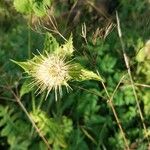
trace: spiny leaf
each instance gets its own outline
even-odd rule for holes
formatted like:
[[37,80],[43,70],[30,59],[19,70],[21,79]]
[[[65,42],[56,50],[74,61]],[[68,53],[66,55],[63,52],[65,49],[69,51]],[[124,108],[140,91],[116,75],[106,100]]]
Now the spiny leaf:
[[90,71],[81,66],[79,63],[74,63],[69,71],[69,73],[73,80],[77,81],[92,80],[103,81],[103,79],[98,75],[92,71]]
[[25,70],[25,72],[29,74],[30,70],[31,70],[33,65],[28,61],[26,62],[19,62],[12,60],[11,61],[18,65]]
[[81,71],[81,75],[80,76],[82,80],[92,80],[103,81],[103,79],[98,75],[92,71],[90,71],[86,69],[82,69]]
[[74,50],[73,46],[73,42],[72,33],[69,39],[66,43],[62,45],[57,49],[56,49],[55,53],[61,55],[61,56],[70,57],[73,55]]
[[59,48],[59,44],[55,38],[54,38],[52,34],[47,32],[46,35],[44,45],[44,50],[50,53],[52,53],[54,51]]

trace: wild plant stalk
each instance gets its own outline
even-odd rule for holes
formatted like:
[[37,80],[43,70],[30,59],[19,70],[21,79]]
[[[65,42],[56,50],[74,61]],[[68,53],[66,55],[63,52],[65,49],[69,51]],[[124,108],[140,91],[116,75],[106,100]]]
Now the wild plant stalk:
[[[45,28],[47,30],[55,33],[58,34],[61,38],[64,39],[64,41],[66,41],[67,42],[67,39],[59,31],[57,27],[57,24],[55,18],[53,17],[53,20],[52,19],[51,16],[47,14],[47,16],[49,18],[49,21],[50,21],[53,27],[53,29],[50,29],[46,27],[44,25],[43,28]],[[54,21],[53,20],[54,20]],[[54,21],[55,21],[55,22]]]
[[111,100],[113,100],[114,96],[117,91],[117,90],[122,82],[126,75],[123,75],[119,81],[116,87],[111,96]]
[[89,0],[87,0],[86,3],[88,4],[96,10],[97,12],[108,20],[110,20],[105,12],[104,12],[100,9],[98,9],[100,8],[95,5]]
[[[123,54],[124,60],[127,70],[130,80],[133,92],[135,98],[139,113],[142,123],[145,133],[146,136],[147,130],[146,126],[144,122],[144,118],[141,110],[138,98],[135,87],[135,82],[134,84],[133,78],[131,72],[130,66],[129,64],[129,60],[127,55],[125,51],[125,48],[122,36],[122,34],[121,30],[119,17],[117,11],[116,13],[117,27],[119,39],[120,39],[121,46]],[[150,144],[149,139],[150,138],[146,137],[148,141],[149,145]]]
[[135,83],[136,86],[138,86],[146,88],[150,88],[150,85],[138,83]]
[[67,28],[67,24],[69,23],[69,18],[70,18],[72,13],[74,9],[77,5],[79,0],[76,0],[72,6],[69,12],[69,15],[68,15],[66,20],[65,29]]
[[98,144],[94,138],[90,135],[84,126],[80,126],[80,127],[82,131],[88,139],[90,139],[92,142],[93,143],[96,145]]
[[121,132],[121,134],[122,136],[127,150],[130,150],[128,143],[126,138],[125,133],[123,129],[119,119],[116,111],[114,107],[113,100],[112,102],[115,93],[117,90],[121,82],[124,77],[124,75],[120,80],[113,93],[112,96],[110,96],[106,87],[104,83],[105,82],[101,82],[105,91],[106,95],[107,93],[108,100],[109,101],[107,101],[112,110],[113,113],[116,120],[118,126]]
[[102,94],[94,92],[94,91],[88,89],[84,89],[86,88],[80,86],[72,85],[72,86],[87,92],[95,95],[96,96],[100,97],[104,100],[106,100],[108,99],[103,96],[102,95]]
[[41,132],[40,130],[35,123],[28,112],[27,111],[23,104],[22,103],[19,97],[15,94],[13,90],[9,88],[9,89],[13,95],[16,100],[16,101],[27,116],[30,121],[35,129],[36,131],[39,135],[43,141],[46,145],[48,149],[49,150],[51,150],[51,146],[50,148],[49,144],[47,140]]

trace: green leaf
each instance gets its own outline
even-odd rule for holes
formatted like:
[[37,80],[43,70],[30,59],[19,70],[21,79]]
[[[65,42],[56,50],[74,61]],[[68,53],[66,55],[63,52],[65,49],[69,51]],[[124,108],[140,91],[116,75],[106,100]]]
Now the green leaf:
[[31,86],[30,85],[31,82],[28,78],[23,84],[20,91],[20,97],[21,97],[26,94],[32,91],[33,87]]
[[52,0],[43,0],[43,2],[45,6],[49,6],[50,5]]
[[55,53],[65,57],[71,57],[73,54],[74,50],[73,46],[73,42],[72,33],[69,39],[66,43],[62,45],[57,49],[56,49]]
[[29,0],[14,0],[14,4],[15,8],[18,12],[25,13],[30,13],[32,11],[31,4]]
[[3,128],[2,132],[1,130],[1,135],[3,136],[7,136],[11,131],[11,126],[12,125],[8,124],[4,127],[6,128]]
[[150,60],[150,40],[148,40],[143,48],[141,49],[140,50],[137,55],[136,58],[137,61],[140,62],[144,62],[146,60]]
[[44,49],[45,51],[50,53],[55,51],[55,50],[59,48],[59,44],[55,38],[54,38],[52,34],[47,32],[46,35],[44,43]]
[[36,0],[32,0],[32,8],[36,16],[41,17],[45,15],[46,15],[48,7],[49,5],[50,7],[51,1],[52,0],[40,0],[42,1]]
[[150,116],[150,90],[148,90],[144,92],[146,93],[143,95],[143,97],[144,109],[144,113],[148,116]]
[[67,146],[66,138],[67,138],[72,130],[72,120],[64,116],[61,116],[63,117],[58,119],[60,120],[57,120],[53,118],[48,117],[45,112],[42,111],[38,109],[33,112],[30,113],[30,114],[32,118],[39,128],[43,134],[43,135],[47,136],[47,137],[49,144],[53,144],[53,147],[59,147],[66,148]]
[[73,65],[72,63],[71,70],[70,68],[69,73],[73,80],[77,81],[92,80],[103,81],[103,79],[98,75],[92,71],[90,71],[86,69],[85,69],[78,63],[74,63]]
[[51,1],[52,0],[40,0],[42,1],[36,0],[14,0],[14,5],[17,11],[22,13],[26,13],[28,14],[32,12],[34,12],[36,16],[41,17],[45,15],[46,15],[48,7],[49,5],[50,7]]
[[136,57],[136,60],[139,62],[143,62],[144,61],[146,56],[145,53],[145,49],[143,47],[138,53]]
[[81,72],[80,76],[82,80],[92,80],[103,81],[103,79],[98,75],[92,71],[90,71],[86,69],[82,69]]
[[100,63],[100,67],[103,72],[112,73],[114,72],[114,68],[117,62],[117,59],[116,58],[111,56],[111,55],[106,54],[103,58]]
[[18,65],[25,70],[25,72],[29,74],[31,69],[32,69],[33,66],[29,61],[25,62],[19,62],[12,60],[11,61]]
[[91,148],[88,148],[88,146],[83,137],[83,135],[79,128],[78,128],[74,130],[73,131],[70,135],[69,142],[70,143],[72,143],[68,145],[67,149],[64,150],[88,150]]
[[46,13],[46,9],[43,3],[37,3],[37,2],[33,4],[32,8],[36,16],[41,17],[45,15]]
[[21,113],[19,112],[16,113],[17,110],[12,108],[13,107],[2,107],[1,105],[0,110],[0,115],[1,113],[0,120],[0,125],[2,125],[1,128],[0,132],[1,136],[4,136],[7,140],[8,145],[9,143],[9,149],[12,150],[27,150],[29,145],[30,145],[31,141],[28,137],[29,137],[28,133],[30,133],[30,125],[24,121],[22,120]]

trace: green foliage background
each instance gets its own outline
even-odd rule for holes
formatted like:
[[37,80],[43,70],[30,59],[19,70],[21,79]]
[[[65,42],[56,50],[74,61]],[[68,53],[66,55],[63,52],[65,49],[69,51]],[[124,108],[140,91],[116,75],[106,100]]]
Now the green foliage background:
[[[45,49],[50,50],[55,47],[55,38],[61,44],[65,42],[59,33],[61,33],[67,40],[72,32],[73,38],[73,43],[75,50],[75,54],[74,59],[87,68],[95,72],[98,71],[105,81],[104,83],[110,96],[113,94],[116,87],[124,75],[123,80],[117,89],[112,100],[114,107],[123,129],[130,149],[147,150],[149,145],[147,138],[150,134],[150,45],[144,44],[149,40],[150,32],[150,22],[149,18],[150,8],[150,4],[148,0],[120,0],[116,8],[119,15],[125,48],[125,50],[129,58],[130,66],[133,79],[142,114],[143,114],[147,132],[145,133],[129,77],[124,60],[120,42],[117,31],[117,27],[115,15],[115,10],[105,17],[96,10],[95,7],[99,8],[98,1],[93,0],[88,3],[81,3],[75,10],[75,12],[71,13],[72,6],[76,4],[76,0],[65,1],[57,0],[29,0],[15,1],[0,0],[0,149],[21,150],[47,150],[48,148],[40,136],[36,131],[29,117],[29,115],[47,141],[52,150],[121,150],[125,149],[125,144],[121,133],[109,103],[107,94],[100,81],[86,81],[69,83],[73,90],[68,93],[64,90],[61,99],[56,102],[53,91],[48,97],[46,101],[44,99],[46,93],[36,96],[33,89],[30,89],[27,85],[30,81],[25,76],[21,69],[10,61],[10,59],[20,61],[24,61],[33,57],[32,53],[37,54],[37,50],[42,53]],[[47,16],[50,15],[48,10],[53,10],[49,12],[56,18],[58,31],[55,29]],[[87,32],[86,39],[81,36],[84,22],[85,23]],[[110,24],[113,26],[106,37],[105,36],[107,31]],[[46,36],[47,32],[52,33],[54,38]],[[144,53],[147,47],[149,53]],[[29,113],[28,117],[23,108]],[[81,14],[79,18],[77,12]],[[19,102],[24,106],[22,108]]]

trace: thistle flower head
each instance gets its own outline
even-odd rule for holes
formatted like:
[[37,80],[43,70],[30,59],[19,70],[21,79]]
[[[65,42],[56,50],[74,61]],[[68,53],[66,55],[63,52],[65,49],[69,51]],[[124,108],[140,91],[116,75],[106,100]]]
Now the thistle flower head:
[[52,35],[48,34],[48,36],[45,45],[45,49],[47,49],[46,54],[46,55],[41,54],[39,55],[35,55],[32,59],[25,62],[17,62],[13,60],[12,61],[22,67],[28,75],[32,78],[32,82],[30,83],[31,87],[30,88],[35,86],[38,87],[36,91],[36,92],[41,93],[46,90],[47,92],[47,97],[51,90],[55,90],[55,97],[57,101],[57,96],[58,94],[62,95],[62,86],[65,86],[68,91],[69,86],[68,81],[72,81],[72,80],[76,81],[93,80],[102,81],[103,79],[98,75],[93,72],[86,69],[80,64],[75,62],[70,61],[66,61],[69,60],[73,56],[73,52],[74,50],[73,46],[72,35],[66,43],[61,46],[60,47],[56,40]]
[[42,55],[38,56],[35,58],[39,60],[35,63],[34,61],[30,61],[34,66],[30,72],[29,73],[33,80],[32,84],[38,86],[37,92],[38,91],[40,93],[46,90],[48,91],[47,94],[48,95],[51,90],[54,89],[55,91],[56,100],[57,100],[58,90],[61,95],[62,91],[62,86],[64,85],[68,89],[69,86],[67,82],[71,79],[71,76],[69,74],[69,67],[70,67],[69,63],[65,62],[65,58],[60,57],[62,56],[51,54],[47,54],[46,56]]

